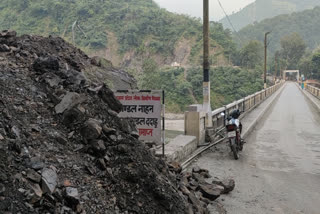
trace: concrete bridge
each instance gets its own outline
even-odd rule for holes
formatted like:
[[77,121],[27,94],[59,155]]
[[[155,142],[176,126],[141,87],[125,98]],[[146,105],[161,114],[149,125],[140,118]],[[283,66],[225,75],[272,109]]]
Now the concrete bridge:
[[[233,177],[236,181],[236,190],[231,195],[223,196],[217,201],[231,214],[258,213],[303,213],[318,214],[320,209],[320,97],[320,89],[309,85],[303,90],[294,82],[278,83],[272,88],[262,91],[213,112],[214,128],[211,132],[215,132],[221,128],[223,124],[219,114],[223,111],[228,112],[235,108],[243,109],[246,113],[242,119],[244,129],[244,136],[247,142],[239,160],[235,161],[226,142],[222,141],[213,148],[204,152],[195,160],[191,158],[193,154],[203,149],[205,134],[205,121],[206,117],[203,113],[195,111],[186,113],[186,133],[190,133],[188,129],[188,118],[193,120],[192,128],[198,127],[194,123],[196,117],[199,121],[198,132],[193,136],[180,136],[176,141],[184,141],[186,149],[181,145],[175,149],[181,153],[168,152],[168,157],[183,163],[188,159],[192,162],[190,168],[196,165],[210,170],[218,177]],[[223,202],[227,196],[227,203]],[[168,148],[172,150],[169,143]]]

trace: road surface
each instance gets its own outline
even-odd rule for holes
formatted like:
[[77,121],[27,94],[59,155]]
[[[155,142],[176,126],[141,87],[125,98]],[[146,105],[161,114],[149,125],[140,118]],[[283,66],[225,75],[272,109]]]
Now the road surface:
[[287,83],[279,98],[266,114],[252,133],[246,138],[247,143],[238,161],[234,160],[229,148],[226,143],[221,144],[209,151],[201,157],[191,166],[198,165],[203,168],[207,168],[213,176],[222,177],[231,177],[235,179],[236,183],[236,188],[231,194],[220,197],[217,202],[222,203],[228,214],[296,214],[300,213],[311,214],[320,214],[320,114],[308,101],[294,83]]

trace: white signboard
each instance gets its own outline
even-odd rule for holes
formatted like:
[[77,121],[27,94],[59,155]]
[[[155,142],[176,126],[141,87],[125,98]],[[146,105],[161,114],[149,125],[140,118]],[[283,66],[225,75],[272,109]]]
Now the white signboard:
[[119,101],[123,104],[123,108],[119,115],[120,117],[125,118],[129,118],[133,119],[137,127],[139,134],[140,138],[138,139],[145,141],[152,141],[158,144],[162,143],[161,138],[161,125],[162,95],[162,91],[151,91],[145,92],[137,91],[131,90],[133,91],[116,91],[115,95]]

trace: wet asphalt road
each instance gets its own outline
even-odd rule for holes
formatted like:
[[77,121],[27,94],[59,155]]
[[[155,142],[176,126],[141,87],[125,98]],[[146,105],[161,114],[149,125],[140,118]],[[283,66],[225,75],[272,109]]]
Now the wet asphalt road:
[[280,213],[291,214],[301,213],[310,214],[320,214],[320,114],[309,102],[299,90],[294,83],[287,83],[279,98],[266,114],[259,124],[246,140],[247,143],[238,161],[233,160],[230,150],[226,143],[219,145],[199,158],[193,165],[199,165],[200,167],[209,169],[211,174],[220,178],[231,177],[235,179],[236,183],[236,188],[231,194],[220,197],[218,200],[224,206],[228,214],[282,214]]

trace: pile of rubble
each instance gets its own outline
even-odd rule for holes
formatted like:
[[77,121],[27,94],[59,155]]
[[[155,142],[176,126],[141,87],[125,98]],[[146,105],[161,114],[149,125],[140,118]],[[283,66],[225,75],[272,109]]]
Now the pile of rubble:
[[194,167],[191,172],[182,172],[181,166],[177,163],[168,163],[169,170],[176,173],[178,184],[179,189],[192,205],[189,209],[197,213],[208,213],[207,207],[211,202],[216,200],[222,194],[227,194],[232,191],[235,187],[235,181],[232,179],[226,179],[221,181],[214,178],[211,183],[208,183],[206,180],[212,177],[211,176],[208,170],[199,168],[198,166]]
[[105,84],[90,81],[83,71],[87,66],[98,67],[99,63],[91,59],[81,51],[59,38],[24,35],[19,38],[14,31],[2,31],[0,37],[0,213],[148,213],[207,213],[207,199],[212,200],[229,188],[223,188],[224,182],[218,185],[205,183],[204,178],[209,176],[206,170],[195,170],[191,173],[182,173],[153,155],[144,144],[138,141],[138,134],[134,125],[130,121],[117,117],[121,109],[121,104]]

